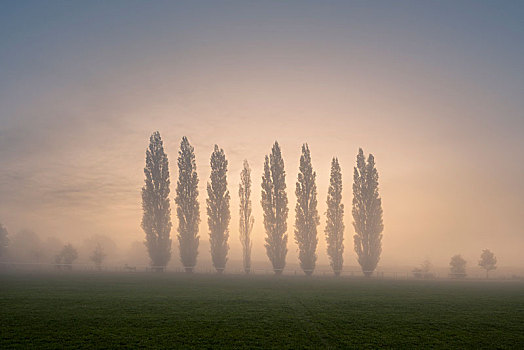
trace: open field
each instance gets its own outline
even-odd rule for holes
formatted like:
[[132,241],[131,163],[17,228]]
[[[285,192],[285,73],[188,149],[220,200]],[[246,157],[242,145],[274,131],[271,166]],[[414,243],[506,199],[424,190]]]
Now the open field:
[[466,281],[411,281],[290,277],[254,276],[159,274],[74,273],[18,274],[2,273],[0,277],[0,348],[117,347],[150,347],[309,348],[371,348],[386,347],[409,348],[524,348],[524,282]]

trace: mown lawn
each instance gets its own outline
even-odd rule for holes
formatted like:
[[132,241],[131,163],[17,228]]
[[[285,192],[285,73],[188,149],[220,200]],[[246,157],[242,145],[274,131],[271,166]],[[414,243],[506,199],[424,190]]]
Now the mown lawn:
[[464,281],[405,281],[316,277],[229,276],[140,273],[132,274],[101,273],[23,274],[1,273],[0,280],[0,348],[112,348],[116,347],[243,348],[495,348],[524,349],[524,282]]

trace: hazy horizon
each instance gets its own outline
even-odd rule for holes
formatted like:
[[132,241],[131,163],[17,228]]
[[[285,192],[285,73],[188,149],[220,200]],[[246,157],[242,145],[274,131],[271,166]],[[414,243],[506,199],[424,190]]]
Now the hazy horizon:
[[[146,148],[152,131],[160,131],[170,163],[172,200],[177,176],[176,158],[181,138],[187,135],[196,152],[201,218],[199,260],[210,260],[205,203],[210,157],[214,143],[223,148],[229,163],[228,182],[231,195],[230,262],[242,259],[238,231],[238,187],[243,159],[247,159],[252,169],[254,226],[253,261],[266,261],[260,189],[263,162],[275,139],[282,145],[289,202],[287,263],[298,262],[294,238],[295,188],[301,144],[308,142],[317,179],[320,224],[318,228],[318,265],[328,264],[324,232],[327,191],[331,158],[339,157],[343,176],[345,215],[344,266],[356,266],[351,211],[353,167],[359,147],[375,156],[384,213],[383,251],[379,266],[417,265],[427,258],[437,266],[446,266],[453,254],[462,254],[475,267],[482,249],[489,248],[496,254],[500,266],[524,267],[524,258],[520,248],[524,246],[524,163],[521,158],[524,148],[524,31],[522,2],[375,2],[330,2],[326,7],[314,2],[267,2],[246,4],[242,2],[159,2],[153,7],[144,2],[107,3],[13,2],[2,5],[0,29],[3,44],[0,50],[0,221],[12,236],[22,229],[34,230],[40,237],[55,237],[77,245],[94,235],[107,235],[124,251],[135,241],[143,241],[141,195]],[[176,244],[177,217],[171,200],[173,228],[170,235]],[[175,243],[170,265],[180,265]]]

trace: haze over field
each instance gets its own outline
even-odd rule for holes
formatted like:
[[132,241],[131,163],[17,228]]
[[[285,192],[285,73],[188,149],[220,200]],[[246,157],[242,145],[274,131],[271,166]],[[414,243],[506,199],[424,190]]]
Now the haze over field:
[[[177,175],[176,158],[182,135],[195,147],[201,210],[199,261],[210,261],[207,224],[205,214],[206,185],[210,174],[209,159],[215,143],[224,149],[228,162],[228,179],[231,196],[230,261],[243,259],[238,230],[238,187],[244,158],[252,168],[253,232],[253,260],[267,262],[260,196],[260,186],[264,159],[277,139],[284,157],[290,213],[288,221],[288,263],[298,263],[293,236],[295,189],[302,143],[308,142],[317,179],[319,217],[318,265],[328,265],[324,235],[327,190],[332,156],[339,158],[343,176],[345,213],[345,265],[356,266],[351,209],[353,168],[359,146],[376,157],[384,215],[383,250],[379,266],[415,265],[428,257],[435,265],[446,266],[451,256],[460,252],[474,267],[483,248],[496,252],[500,266],[524,267],[524,222],[524,98],[524,4],[517,2],[444,1],[436,3],[402,2],[333,2],[322,6],[313,2],[231,2],[159,2],[155,7],[146,2],[9,2],[0,6],[0,221],[12,235],[23,229],[31,229],[41,236],[79,244],[94,235],[109,236],[123,253],[135,241],[143,242],[141,194],[145,153],[152,131],[160,131],[170,164],[172,201]],[[175,240],[170,266],[180,266]],[[177,220],[173,209],[171,236],[175,238]]]

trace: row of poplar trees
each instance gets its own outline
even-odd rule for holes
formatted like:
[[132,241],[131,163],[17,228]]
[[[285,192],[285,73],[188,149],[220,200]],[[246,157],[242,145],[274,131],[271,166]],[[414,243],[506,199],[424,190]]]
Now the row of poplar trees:
[[[171,224],[169,163],[160,134],[156,132],[150,136],[150,143],[146,153],[145,184],[142,190],[142,202],[143,210],[142,227],[146,235],[145,244],[148,250],[153,269],[163,271],[171,256]],[[355,232],[353,245],[363,272],[366,276],[372,275],[380,258],[383,226],[381,201],[378,191],[378,173],[375,167],[374,158],[370,153],[366,161],[363,151],[359,149],[354,175],[352,211]],[[265,248],[275,274],[281,274],[285,267],[287,251],[287,234],[288,200],[286,190],[284,162],[279,144],[275,142],[269,155],[265,157],[262,179],[261,203],[264,215],[264,225],[266,233]],[[187,272],[192,272],[197,262],[199,240],[198,229],[200,221],[200,211],[198,199],[198,176],[196,170],[195,153],[187,138],[183,136],[178,154],[178,176],[175,199],[178,222],[178,237],[181,262]],[[295,192],[297,199],[295,211],[295,240],[299,249],[300,266],[306,275],[311,275],[315,268],[317,256],[316,251],[318,241],[317,228],[320,222],[317,206],[316,174],[313,170],[309,145],[303,144]],[[211,173],[207,186],[207,211],[212,262],[218,273],[223,273],[227,262],[230,214],[230,195],[227,185],[227,162],[224,151],[215,145],[210,161]],[[342,202],[342,180],[341,169],[337,158],[332,158],[329,190],[328,191],[325,234],[327,242],[327,251],[333,271],[337,276],[342,272],[343,262],[344,206]],[[251,173],[249,163],[245,161],[240,175],[239,196],[240,201],[239,222],[240,239],[243,247],[243,264],[245,273],[249,273],[251,269],[252,230],[254,221],[251,200]]]

